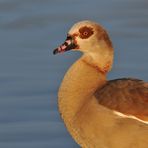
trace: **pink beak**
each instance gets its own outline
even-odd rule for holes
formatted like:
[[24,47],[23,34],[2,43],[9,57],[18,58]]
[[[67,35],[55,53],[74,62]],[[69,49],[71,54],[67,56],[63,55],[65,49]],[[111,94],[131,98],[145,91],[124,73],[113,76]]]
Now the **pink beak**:
[[53,54],[62,53],[72,49],[75,49],[77,47],[74,43],[73,38],[71,36],[67,36],[67,37],[64,43],[57,48],[53,51]]

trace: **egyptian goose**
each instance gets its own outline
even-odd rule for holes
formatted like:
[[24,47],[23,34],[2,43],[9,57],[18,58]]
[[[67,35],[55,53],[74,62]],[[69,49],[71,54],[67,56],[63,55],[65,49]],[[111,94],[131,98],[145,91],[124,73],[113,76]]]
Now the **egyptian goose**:
[[75,62],[68,71],[65,76],[59,90],[58,97],[58,101],[59,111],[64,122],[68,130],[77,143],[83,148],[148,148],[148,83],[141,80],[128,78],[124,78],[108,81],[106,77],[107,73],[111,70],[113,61],[114,50],[110,39],[107,32],[103,27],[96,23],[91,21],[82,21],[77,23],[72,27],[68,33],[66,41],[60,46],[54,50],[54,54],[67,51],[72,49],[75,51],[79,50],[83,53],[82,57]]

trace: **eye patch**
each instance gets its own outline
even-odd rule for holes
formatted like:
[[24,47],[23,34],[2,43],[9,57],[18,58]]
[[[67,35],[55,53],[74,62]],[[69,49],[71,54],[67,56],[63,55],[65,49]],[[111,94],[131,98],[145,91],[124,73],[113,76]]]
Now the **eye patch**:
[[79,34],[80,32],[79,36],[80,38],[85,39],[89,38],[93,33],[94,33],[93,28],[87,26],[83,26],[85,27],[81,27],[79,30]]

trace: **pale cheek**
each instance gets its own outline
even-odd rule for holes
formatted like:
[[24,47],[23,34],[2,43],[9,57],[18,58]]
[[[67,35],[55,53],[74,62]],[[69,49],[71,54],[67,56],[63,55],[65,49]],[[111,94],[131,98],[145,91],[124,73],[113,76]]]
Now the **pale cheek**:
[[85,52],[86,51],[87,52],[91,50],[92,48],[92,47],[91,43],[87,41],[82,41],[82,39],[80,43],[79,41],[79,44],[80,50]]

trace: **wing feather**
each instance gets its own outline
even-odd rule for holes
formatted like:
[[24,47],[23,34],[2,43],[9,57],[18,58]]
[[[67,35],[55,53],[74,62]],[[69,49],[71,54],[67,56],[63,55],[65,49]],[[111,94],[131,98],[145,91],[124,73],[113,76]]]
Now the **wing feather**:
[[131,115],[134,116],[143,120],[147,120],[148,122],[148,83],[138,79],[124,78],[122,79],[117,79],[109,81],[100,89],[97,90],[95,94],[95,96],[99,104],[103,105],[108,108],[122,113],[127,115]]

